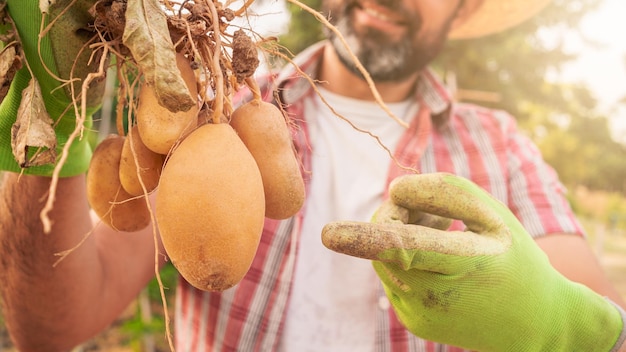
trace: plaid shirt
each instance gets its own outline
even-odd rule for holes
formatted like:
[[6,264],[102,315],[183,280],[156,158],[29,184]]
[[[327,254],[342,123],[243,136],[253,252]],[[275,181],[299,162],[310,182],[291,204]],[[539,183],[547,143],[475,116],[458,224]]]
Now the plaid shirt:
[[[565,232],[583,235],[582,228],[575,218],[564,195],[565,191],[552,168],[545,164],[536,146],[516,129],[515,120],[508,114],[468,104],[452,104],[448,93],[431,71],[425,71],[419,79],[415,97],[420,102],[420,109],[401,138],[394,155],[399,164],[419,169],[423,173],[443,171],[463,176],[483,187],[509,206],[533,237]],[[176,346],[178,351],[274,351],[278,346],[293,277],[303,211],[292,218],[281,221],[267,219],[258,250],[248,273],[237,286],[220,293],[199,291],[181,279],[178,286],[175,315]],[[307,184],[315,171],[310,168],[311,147],[308,140],[306,116],[303,116],[303,100],[316,95],[310,84],[290,65],[267,85],[278,89],[268,89],[268,99],[276,92],[295,125],[293,132],[295,145],[305,170],[313,171],[304,173]],[[380,306],[377,314],[376,351],[463,351],[458,348],[425,341],[414,336],[405,330],[396,317],[379,285]],[[304,72],[313,78],[322,50],[323,42],[312,47],[297,57],[295,61]],[[389,163],[388,181],[407,171],[394,163]],[[456,222],[452,227],[461,228],[462,224]]]

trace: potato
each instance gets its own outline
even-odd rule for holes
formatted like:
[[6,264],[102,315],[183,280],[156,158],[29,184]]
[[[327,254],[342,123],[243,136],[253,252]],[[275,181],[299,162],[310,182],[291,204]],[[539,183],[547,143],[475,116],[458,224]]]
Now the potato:
[[[197,127],[197,121],[198,107],[194,106],[187,111],[172,112],[159,104],[153,88],[149,85],[143,84],[140,89],[138,96],[138,104],[136,114],[137,123],[142,140],[148,148],[157,153],[167,155],[174,145]],[[198,95],[195,75],[189,61],[181,54],[177,54],[177,65],[192,97],[196,100]]]
[[110,135],[99,143],[94,152],[89,167],[86,181],[88,202],[92,208],[102,221],[111,227],[119,231],[136,231],[144,228],[150,224],[151,218],[146,202],[145,197],[134,197],[124,190],[119,179],[119,168],[122,150],[125,138],[118,135]]
[[262,176],[266,203],[266,216],[273,219],[283,219],[293,216],[302,207],[305,197],[305,188],[298,161],[293,148],[292,141],[284,116],[276,106],[270,103],[255,99],[237,108],[232,114],[230,123],[251,153],[256,161]]
[[[156,153],[145,146],[139,134],[137,125],[134,125],[125,139],[124,145],[122,149],[119,171],[119,175],[120,181],[124,189],[130,194],[135,196],[145,194],[140,181],[140,177],[143,182],[147,192],[151,192],[157,187],[164,162],[166,156]],[[137,166],[139,164],[139,174]]]
[[165,249],[174,266],[189,283],[200,290],[211,291],[221,291],[236,285],[248,271],[257,250],[264,222],[265,202],[261,176],[253,157],[231,127],[225,123],[203,125],[187,136],[171,154],[164,167],[156,197],[156,219]]

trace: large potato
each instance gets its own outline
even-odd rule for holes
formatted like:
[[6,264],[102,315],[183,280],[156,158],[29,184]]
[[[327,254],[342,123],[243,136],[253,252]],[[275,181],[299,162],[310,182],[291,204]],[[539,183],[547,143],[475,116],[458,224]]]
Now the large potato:
[[86,180],[87,186],[87,196],[89,204],[102,221],[111,227],[119,231],[137,231],[149,225],[151,220],[150,214],[144,196],[134,197],[124,190],[119,179],[119,168],[122,150],[125,138],[118,135],[110,135],[99,143],[94,152],[89,167]]
[[264,222],[264,195],[261,175],[252,156],[233,130],[227,123],[203,125],[187,136],[171,154],[162,172],[156,199],[156,219],[167,254],[181,275],[196,288],[208,291],[220,291],[232,287],[240,281],[248,270],[256,253]]
[[284,219],[292,216],[302,207],[305,197],[305,189],[299,163],[294,151],[291,137],[284,116],[278,108],[270,103],[255,99],[237,108],[232,114],[230,124],[245,144],[253,156],[257,163],[262,176],[266,203],[266,216],[273,219]]

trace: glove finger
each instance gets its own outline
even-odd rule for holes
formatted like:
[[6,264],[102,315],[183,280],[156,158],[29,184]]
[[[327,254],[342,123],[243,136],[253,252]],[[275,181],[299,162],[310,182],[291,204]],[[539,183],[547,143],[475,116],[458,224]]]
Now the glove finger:
[[422,217],[415,221],[410,223],[422,226],[441,230],[445,230],[449,228],[453,221],[452,219],[426,213],[421,213]]
[[396,204],[411,210],[423,212],[446,218],[462,220],[471,232],[486,235],[497,235],[508,226],[515,225],[521,227],[515,218],[510,212],[507,207],[471,181],[457,176],[445,173],[434,173],[432,174],[416,174],[402,176],[392,181],[389,191],[391,200]]
[[405,208],[398,205],[389,200],[387,200],[380,205],[372,218],[372,223],[392,223],[415,224],[442,230],[448,229],[453,220],[439,216]]
[[392,223],[405,224],[409,223],[410,219],[410,210],[406,208],[400,206],[394,203],[390,200],[386,200],[379,206],[372,217],[371,221],[374,223]]
[[503,254],[510,246],[510,241],[503,241],[496,237],[482,235],[467,231],[445,231],[417,225],[392,223],[380,224],[361,222],[337,221],[325,225],[322,231],[322,242],[328,248],[336,252],[361,258],[389,263],[396,263],[404,270],[415,269],[446,273],[456,272],[461,269],[459,257],[469,259],[478,256]]

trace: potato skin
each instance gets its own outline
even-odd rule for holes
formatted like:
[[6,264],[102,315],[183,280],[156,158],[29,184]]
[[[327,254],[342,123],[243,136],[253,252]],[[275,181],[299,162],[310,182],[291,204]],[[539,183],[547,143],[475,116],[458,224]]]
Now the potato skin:
[[[122,149],[119,172],[120,181],[125,190],[130,194],[136,196],[144,194],[137,171],[137,165],[139,165],[139,174],[143,182],[147,192],[151,192],[157,187],[164,162],[166,156],[156,153],[148,148],[142,141],[138,131],[138,126],[134,125],[125,139],[124,145]],[[136,157],[137,164],[134,162]]]
[[144,197],[134,197],[124,190],[119,179],[119,169],[121,154],[125,138],[118,135],[110,135],[100,142],[94,151],[89,167],[86,180],[88,202],[99,218],[113,229],[130,232],[139,230],[148,226],[152,220]]
[[305,195],[305,189],[299,163],[293,148],[292,140],[284,116],[276,106],[270,103],[255,99],[237,108],[231,116],[230,124],[242,140],[255,159],[262,176],[265,194],[266,206],[266,217],[274,219],[286,219],[298,212],[304,203]]
[[265,203],[261,176],[254,160],[245,146],[227,123],[203,125],[187,136],[171,154],[164,167],[156,197],[156,221],[168,256],[181,275],[193,286],[203,291],[221,291],[236,285],[247,272],[256,253],[263,228]]
[[[157,153],[167,155],[174,145],[197,127],[197,121],[198,107],[194,106],[187,111],[172,112],[159,104],[153,89],[150,85],[143,84],[139,90],[136,117],[140,135],[144,143],[148,148]],[[195,75],[188,60],[181,54],[176,54],[177,65],[192,97],[196,100],[198,95]]]

